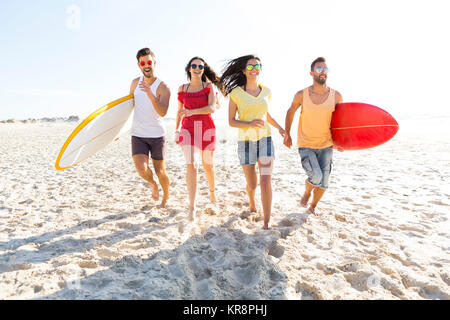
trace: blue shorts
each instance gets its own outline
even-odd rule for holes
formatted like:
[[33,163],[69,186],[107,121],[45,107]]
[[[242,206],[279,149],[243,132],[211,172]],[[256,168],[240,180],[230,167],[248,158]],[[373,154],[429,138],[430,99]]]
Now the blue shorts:
[[241,165],[245,165],[256,164],[257,160],[261,158],[275,158],[275,154],[273,142],[271,136],[265,137],[257,141],[238,141],[238,154],[239,160]]
[[332,163],[333,147],[332,146],[322,149],[300,148],[298,149],[301,159],[302,166],[306,173],[308,177],[308,181],[311,185],[325,189],[329,188],[328,187],[330,174],[332,169]]

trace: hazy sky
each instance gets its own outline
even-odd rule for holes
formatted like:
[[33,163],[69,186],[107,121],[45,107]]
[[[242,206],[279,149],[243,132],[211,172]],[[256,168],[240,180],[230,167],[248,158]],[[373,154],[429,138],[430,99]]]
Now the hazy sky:
[[[344,100],[372,103],[399,117],[426,114],[448,114],[449,101],[447,93],[450,49],[448,45],[449,19],[446,1],[360,1],[304,1],[226,0],[158,1],[130,0],[126,1],[106,0],[66,1],[26,0],[22,1],[2,0],[0,4],[0,98],[0,120],[12,118],[20,119],[74,115],[86,116],[106,103],[128,94],[131,80],[140,75],[135,56],[138,49],[149,46],[156,55],[156,75],[167,83],[172,93],[168,117],[175,117],[178,86],[185,81],[184,66],[193,55],[202,56],[219,74],[226,60],[254,52],[262,59],[263,69],[260,82],[271,88],[273,95],[270,110],[281,124],[295,92],[311,84],[309,69],[312,60],[319,56],[325,56],[330,70],[328,84],[342,93]],[[224,106],[215,117],[226,117],[227,101],[223,100]]]

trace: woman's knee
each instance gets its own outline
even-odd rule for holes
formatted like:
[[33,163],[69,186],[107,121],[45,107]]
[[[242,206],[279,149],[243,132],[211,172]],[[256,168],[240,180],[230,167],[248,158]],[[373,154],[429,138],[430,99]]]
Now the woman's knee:
[[187,164],[187,169],[188,171],[197,172],[198,170],[198,164],[195,160],[193,163],[189,164]]
[[206,172],[214,172],[214,165],[212,164],[208,164],[204,162],[202,164],[205,171]]
[[261,188],[266,188],[270,186],[271,186],[271,175],[261,175],[260,178],[260,182]]
[[247,185],[247,189],[254,191],[255,191],[257,187],[257,183],[250,182],[250,184],[248,181]]

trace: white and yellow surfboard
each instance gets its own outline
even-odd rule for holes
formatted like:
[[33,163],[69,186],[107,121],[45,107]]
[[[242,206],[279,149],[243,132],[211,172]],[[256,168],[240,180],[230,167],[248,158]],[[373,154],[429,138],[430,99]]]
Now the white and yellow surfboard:
[[56,160],[55,167],[58,170],[63,170],[72,167],[86,159],[102,149],[108,145],[122,134],[131,128],[131,121],[134,108],[134,96],[131,94],[110,103],[100,108],[87,117],[70,135],[64,144]]

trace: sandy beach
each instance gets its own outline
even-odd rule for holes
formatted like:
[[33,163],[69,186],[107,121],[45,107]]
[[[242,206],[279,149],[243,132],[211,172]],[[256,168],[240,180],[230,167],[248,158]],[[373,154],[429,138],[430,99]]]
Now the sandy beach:
[[[236,131],[223,121],[216,121],[219,142],[215,156],[217,204],[209,203],[209,189],[202,167],[199,172],[197,201],[200,215],[196,225],[186,222],[188,204],[184,161],[181,151],[172,138],[174,120],[166,120],[168,135],[166,168],[171,182],[171,197],[166,208],[160,209],[151,198],[151,188],[135,171],[131,156],[130,137],[125,136],[77,166],[63,171],[55,170],[54,163],[62,145],[77,123],[0,123],[0,299],[450,299],[450,136],[449,117],[399,119],[400,131],[390,142],[372,149],[357,151],[335,152],[329,188],[318,208],[319,216],[309,215],[298,203],[303,191],[305,177],[297,150],[284,148],[280,135],[273,129],[276,159],[273,175],[273,207],[270,230],[264,231],[257,215],[248,213],[245,179],[237,158]],[[258,207],[261,212],[259,187],[257,193]]]

